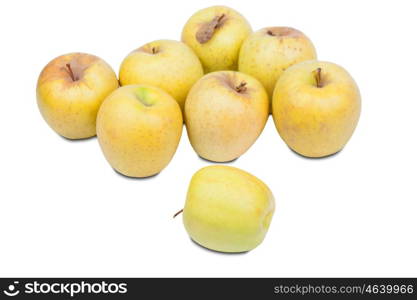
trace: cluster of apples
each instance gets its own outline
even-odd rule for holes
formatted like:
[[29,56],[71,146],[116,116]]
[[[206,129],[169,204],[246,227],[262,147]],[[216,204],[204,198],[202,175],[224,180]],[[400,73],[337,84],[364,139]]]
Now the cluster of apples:
[[[144,45],[130,53],[121,64],[119,78],[105,61],[95,56],[82,53],[72,53],[55,58],[41,72],[37,87],[38,106],[46,122],[59,134],[70,139],[82,139],[97,135],[100,146],[109,164],[120,173],[133,177],[146,177],[159,173],[171,160],[179,143],[184,122],[192,146],[199,156],[214,162],[225,162],[233,160],[245,153],[260,135],[271,111],[279,134],[291,149],[304,156],[321,157],[333,154],[342,149],[353,133],[360,115],[360,94],[355,82],[344,68],[332,63],[317,61],[315,48],[306,35],[295,29],[287,27],[270,27],[253,32],[247,20],[235,10],[222,6],[215,6],[198,11],[185,24],[182,34],[182,42],[170,40],[157,40]],[[226,166],[209,166],[198,171],[191,180],[184,209],[183,219],[187,232],[197,243],[214,250],[228,252],[239,252],[251,250],[261,243],[268,229],[275,207],[274,198],[269,188],[254,176],[242,170]]]

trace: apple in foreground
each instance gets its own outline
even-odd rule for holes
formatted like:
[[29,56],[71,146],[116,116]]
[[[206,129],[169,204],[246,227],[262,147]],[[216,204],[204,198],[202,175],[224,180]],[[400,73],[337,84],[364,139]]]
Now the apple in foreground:
[[269,102],[267,94],[262,85],[254,78],[246,74],[233,71],[220,71],[207,74],[192,87],[186,101],[185,108],[185,121],[190,142],[195,151],[204,159],[217,162],[224,162],[236,159],[249,149],[261,133],[266,123],[269,113]]
[[243,41],[252,31],[251,27],[247,20],[240,14],[236,11],[228,7],[222,6],[213,6],[201,10],[197,12],[188,20],[183,29],[182,34],[182,41],[189,45],[195,52],[200,59],[203,65],[205,73],[222,70],[236,70],[237,66],[239,51]]
[[181,137],[183,121],[180,108],[176,101],[167,93],[161,89],[155,87],[143,85],[130,85],[119,88],[108,96],[100,108],[97,118],[97,134],[98,140],[105,157],[112,167],[120,173],[130,177],[147,177],[157,174],[170,162],[176,150]]
[[307,157],[324,157],[335,153],[341,150],[352,136],[359,119],[361,107],[361,99],[359,90],[354,80],[345,69],[333,63],[317,61],[306,61],[293,66],[286,70],[278,81],[273,96],[273,118],[277,129],[280,135],[289,147],[296,152]]
[[103,60],[96,56],[83,53],[70,53],[56,58],[47,64],[40,74],[37,84],[37,100],[38,106],[43,117],[50,127],[59,134],[69,139],[81,139],[91,137],[96,135],[96,118],[97,112],[103,100],[113,91],[119,87],[116,75],[110,66]]
[[181,42],[169,40],[158,40],[144,45],[130,53],[124,60],[121,65],[119,75],[121,85],[140,84],[152,85],[163,89],[176,99],[183,110],[185,100],[188,93],[193,84],[204,75],[201,63],[192,49],[185,44]]
[[203,168],[194,174],[189,185],[186,201],[183,211],[183,223],[190,237],[200,245],[213,250],[223,252],[244,252],[254,249],[262,242],[268,230],[275,208],[275,202],[272,192],[263,182],[256,177],[238,168],[217,165]]
[[316,59],[316,52],[312,43],[309,38],[297,29],[286,27],[267,27],[253,33],[244,41],[240,50],[238,71],[254,76],[264,85],[272,102],[272,96],[275,85],[281,74],[289,67],[302,61]]

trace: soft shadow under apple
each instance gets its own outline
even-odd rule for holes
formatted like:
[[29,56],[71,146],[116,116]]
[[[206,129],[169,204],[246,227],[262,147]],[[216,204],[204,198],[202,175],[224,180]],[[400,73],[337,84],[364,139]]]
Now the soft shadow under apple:
[[339,150],[339,151],[329,155],[321,157],[308,157],[298,153],[289,147],[288,147],[291,151],[291,152],[300,157],[307,160],[322,160],[329,159],[336,156],[341,152],[343,151],[343,149]]
[[199,159],[204,161],[207,162],[215,164],[225,164],[234,163],[239,157],[236,158],[232,160],[223,162],[220,162],[209,160],[198,155],[197,155]]
[[210,249],[203,246],[194,241],[192,238],[190,238],[191,242],[198,247],[204,250],[215,254],[224,255],[243,255],[248,253],[250,251],[240,252],[221,252]]
[[133,177],[125,175],[119,172],[115,169],[113,169],[114,172],[121,177],[131,180],[135,180],[142,181],[150,180],[158,176],[160,173],[155,174],[147,177]]
[[72,143],[87,142],[95,139],[97,137],[95,136],[79,139],[70,139],[65,137],[58,134],[57,134],[59,137],[68,142]]

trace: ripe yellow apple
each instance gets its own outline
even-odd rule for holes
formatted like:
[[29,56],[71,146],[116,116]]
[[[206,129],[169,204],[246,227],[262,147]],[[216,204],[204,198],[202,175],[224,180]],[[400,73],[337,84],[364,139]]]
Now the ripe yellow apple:
[[276,85],[273,97],[273,116],[276,127],[280,135],[290,148],[301,155],[309,157],[321,157],[333,154],[342,149],[351,137],[358,122],[361,108],[361,99],[359,90],[354,80],[345,69],[333,63],[316,61],[306,61],[293,66],[286,70],[281,76]]
[[261,133],[266,123],[269,113],[269,102],[267,94],[262,85],[254,78],[246,74],[233,71],[219,71],[207,74],[196,83],[190,91],[185,104],[185,121],[190,142],[197,153],[205,159],[218,162],[224,162],[234,160],[248,150]]
[[38,106],[43,117],[50,127],[59,134],[70,139],[79,139],[91,137],[96,135],[96,118],[97,112],[103,100],[114,90],[119,86],[116,75],[110,66],[103,60],[93,55],[82,53],[70,53],[56,58],[47,64],[40,74],[37,84],[37,100]]
[[316,59],[316,52],[312,43],[306,35],[295,29],[287,27],[267,27],[253,33],[244,41],[240,50],[238,70],[242,72],[246,73],[255,77],[263,84],[271,99],[275,85],[281,74],[289,67],[302,61]]
[[147,177],[159,173],[171,160],[176,150],[181,137],[183,121],[180,108],[176,101],[167,93],[161,89],[155,87],[143,85],[128,85],[118,89],[108,96],[100,108],[97,118],[97,137],[102,150],[107,160],[114,169],[127,176],[134,177]]
[[192,50],[192,49],[182,42],[170,40],[159,40],[144,45],[130,53],[121,64],[119,76],[121,85],[142,84],[150,85],[158,87],[164,90],[176,99],[183,110],[185,100],[189,90],[196,81],[204,75],[202,66],[198,58]]
[[195,52],[200,59],[206,73],[222,70],[236,70],[237,66],[239,51],[243,41],[252,31],[251,27],[247,20],[240,14],[236,11],[228,7],[222,6],[213,6],[201,10],[197,12],[188,20],[183,29],[182,36],[182,41],[189,45]]
[[233,167],[216,165],[203,168],[194,174],[189,185],[185,206],[183,210],[183,223],[188,233],[193,240],[204,247],[217,251],[226,252],[243,252],[251,250],[258,246],[263,240],[268,230],[275,208],[275,203],[273,195],[269,188],[258,178],[244,171]]

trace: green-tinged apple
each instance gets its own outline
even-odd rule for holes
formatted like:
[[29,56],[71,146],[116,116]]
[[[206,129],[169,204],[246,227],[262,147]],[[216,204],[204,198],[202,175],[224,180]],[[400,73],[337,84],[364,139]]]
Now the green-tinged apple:
[[143,85],[128,85],[118,89],[108,96],[100,108],[97,118],[97,134],[98,140],[105,157],[112,167],[120,173],[130,177],[147,177],[159,173],[170,161],[176,151],[181,136],[183,122],[181,110],[177,102],[167,93],[161,89],[155,87]]
[[204,75],[201,63],[192,49],[182,42],[170,40],[158,40],[144,45],[130,53],[121,64],[119,77],[121,85],[142,84],[150,85],[158,87],[164,90],[176,99],[183,110],[185,100],[188,93],[193,84]]
[[335,153],[341,150],[351,137],[358,123],[361,107],[361,99],[359,90],[354,80],[345,69],[333,63],[317,61],[307,61],[295,65],[286,70],[281,76],[276,85],[273,97],[273,116],[276,127],[280,135],[290,148],[301,155],[309,157],[324,157]]
[[189,235],[196,243],[213,250],[223,252],[244,252],[252,250],[262,242],[268,230],[275,208],[275,201],[272,193],[265,183],[254,176],[238,168],[217,165],[203,168],[194,174],[189,185],[187,196],[183,211],[183,223]]
[[119,86],[116,75],[110,66],[103,60],[96,56],[83,53],[70,53],[56,58],[47,64],[40,74],[37,84],[37,101],[39,109],[44,119],[52,129],[62,136],[69,139],[79,139],[88,138],[96,135],[96,118],[98,109],[105,98],[107,96]]
[[272,96],[275,85],[281,74],[289,67],[297,63],[308,60],[316,59],[316,52],[312,43],[306,35],[296,29],[285,27],[267,27],[253,33],[244,41],[240,50],[238,70],[242,72],[246,73],[255,77],[263,84],[272,100]]
[[200,59],[206,73],[222,70],[236,70],[237,66],[239,51],[243,41],[252,31],[251,27],[247,20],[240,14],[236,11],[228,7],[222,6],[213,6],[201,10],[197,12],[188,20],[183,29],[182,34],[182,41],[189,45],[195,52]]
[[186,101],[185,108],[185,121],[190,142],[196,152],[205,159],[217,162],[224,162],[236,159],[249,149],[261,133],[266,123],[269,113],[269,102],[267,94],[263,86],[254,78],[249,75],[233,71],[219,71],[207,74],[192,87]]

